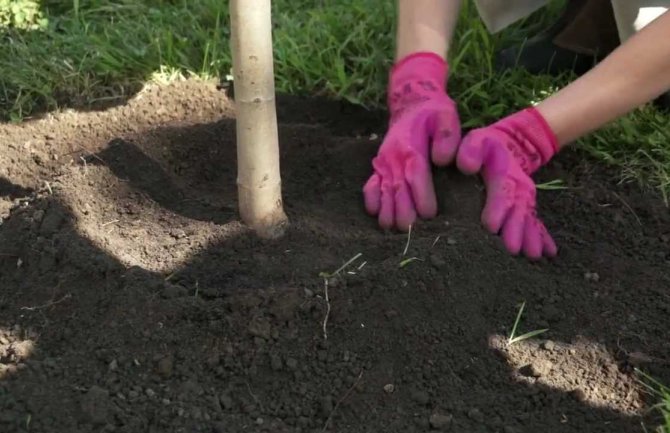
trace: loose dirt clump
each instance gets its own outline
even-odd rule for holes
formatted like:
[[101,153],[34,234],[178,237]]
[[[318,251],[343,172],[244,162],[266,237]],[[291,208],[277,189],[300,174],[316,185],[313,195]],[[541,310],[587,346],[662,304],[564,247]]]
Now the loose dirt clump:
[[[658,421],[647,409],[655,402],[639,383],[634,366],[670,383],[668,324],[670,309],[670,216],[661,201],[631,185],[617,185],[604,169],[567,151],[542,172],[542,181],[560,178],[572,189],[539,192],[540,213],[562,249],[557,260],[534,263],[510,256],[478,223],[484,194],[480,181],[448,169],[434,173],[441,206],[438,218],[415,225],[408,246],[406,234],[384,233],[363,211],[361,190],[384,131],[384,113],[366,113],[335,102],[306,98],[280,97],[279,114],[284,197],[292,228],[281,241],[256,239],[237,218],[234,112],[230,100],[212,83],[189,81],[146,89],[126,105],[103,112],[67,112],[19,125],[1,125],[0,169],[0,432],[372,432],[635,432]],[[521,302],[527,303],[518,332],[547,328],[540,336],[510,345],[506,341]],[[335,276],[322,277],[357,257]]]

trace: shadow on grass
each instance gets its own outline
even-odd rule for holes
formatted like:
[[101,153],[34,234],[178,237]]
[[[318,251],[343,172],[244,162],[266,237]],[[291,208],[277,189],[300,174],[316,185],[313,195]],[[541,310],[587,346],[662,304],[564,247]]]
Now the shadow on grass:
[[230,58],[227,45],[228,33],[227,1],[207,0],[192,5],[187,3],[155,1],[132,2],[104,0],[95,0],[88,2],[64,2],[45,0],[7,5],[4,14],[24,16],[26,11],[36,3],[41,16],[34,18],[41,23],[30,28],[24,25],[0,28],[0,39],[3,49],[0,59],[0,116],[5,119],[19,120],[26,117],[38,117],[57,108],[72,108],[82,111],[107,109],[124,103],[131,98],[150,80],[167,81],[179,76],[190,74],[224,76],[228,73]]

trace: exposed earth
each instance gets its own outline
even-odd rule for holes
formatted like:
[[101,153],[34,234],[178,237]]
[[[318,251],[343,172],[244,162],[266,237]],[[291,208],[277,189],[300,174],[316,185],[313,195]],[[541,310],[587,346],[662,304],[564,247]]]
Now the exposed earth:
[[[365,112],[342,103],[309,98],[281,97],[278,104],[285,206],[292,228],[280,241],[259,241],[237,218],[234,104],[214,82],[183,81],[164,87],[149,87],[124,105],[101,111],[67,111],[19,124],[0,124],[0,432],[429,432],[643,432],[659,423],[655,397],[645,390],[635,367],[670,385],[670,214],[660,198],[633,185],[618,184],[612,172],[574,152],[565,152],[541,172],[537,181],[562,179],[570,189],[539,192],[540,214],[562,250],[557,259],[535,263],[507,254],[498,238],[487,233],[478,222],[485,194],[480,181],[449,169],[434,173],[441,206],[437,219],[418,223],[411,234],[384,233],[363,210],[361,191],[385,129],[385,114]],[[506,342],[522,301],[526,304],[517,334],[546,328],[547,332],[510,345]],[[322,272],[331,273],[356,256],[352,263],[328,281],[328,303]]]

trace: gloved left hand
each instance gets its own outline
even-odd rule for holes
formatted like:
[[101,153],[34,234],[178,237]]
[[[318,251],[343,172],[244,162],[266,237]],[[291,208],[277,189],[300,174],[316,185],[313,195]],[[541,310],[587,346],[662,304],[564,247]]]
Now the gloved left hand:
[[515,255],[523,251],[529,259],[539,259],[543,256],[552,257],[557,254],[557,247],[553,239],[536,213],[536,186],[530,175],[547,162],[559,151],[556,137],[542,115],[534,108],[527,108],[488,126],[471,131],[462,140],[457,155],[457,166],[463,173],[470,174],[481,173],[487,190],[486,203],[482,213],[482,223],[491,232],[495,234],[501,233],[504,244],[509,252]]

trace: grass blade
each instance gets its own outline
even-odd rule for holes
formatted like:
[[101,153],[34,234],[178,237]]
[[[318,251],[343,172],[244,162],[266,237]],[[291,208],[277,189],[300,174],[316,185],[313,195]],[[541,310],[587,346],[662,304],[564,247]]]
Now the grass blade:
[[548,331],[548,329],[538,329],[540,330],[531,331],[515,338],[511,339],[509,344],[513,344],[524,340],[529,339]]

